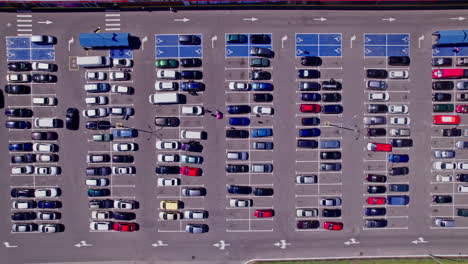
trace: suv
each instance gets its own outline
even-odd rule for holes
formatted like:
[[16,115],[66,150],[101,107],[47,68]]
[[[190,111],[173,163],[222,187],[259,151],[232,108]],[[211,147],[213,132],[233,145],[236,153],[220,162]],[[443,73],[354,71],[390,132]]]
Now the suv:
[[251,194],[252,192],[252,188],[249,186],[243,186],[233,185],[229,185],[227,189],[228,193],[233,194]]

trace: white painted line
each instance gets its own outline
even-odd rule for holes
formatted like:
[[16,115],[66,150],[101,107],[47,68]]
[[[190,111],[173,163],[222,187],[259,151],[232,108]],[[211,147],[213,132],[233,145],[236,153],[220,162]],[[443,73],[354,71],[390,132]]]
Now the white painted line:
[[[120,28],[107,28],[104,30],[109,31],[120,31]],[[124,81],[127,82],[133,82],[133,80],[129,81]]]
[[17,36],[32,36],[32,34],[17,34]]
[[32,27],[32,24],[18,24],[17,27]]
[[106,22],[115,22],[122,21],[120,19],[105,19]]
[[106,27],[115,26],[119,26],[122,24],[117,24],[119,23],[115,24],[105,24]]
[[255,220],[260,221],[258,220],[265,221],[272,221],[275,219],[272,217],[268,217],[270,218],[256,218],[240,219],[230,218],[226,218],[226,221],[250,221],[254,220],[255,222]]
[[32,15],[16,15],[16,17],[32,17]]
[[18,29],[16,30],[22,32],[27,31],[32,31],[32,29]]
[[106,17],[118,17],[121,15],[119,14],[105,14]]
[[32,22],[32,20],[25,20],[20,19],[16,20],[18,22],[16,23],[21,23]]
[[255,229],[245,230],[234,230],[226,229],[226,232],[271,232],[275,231],[273,229],[269,230],[259,230]]

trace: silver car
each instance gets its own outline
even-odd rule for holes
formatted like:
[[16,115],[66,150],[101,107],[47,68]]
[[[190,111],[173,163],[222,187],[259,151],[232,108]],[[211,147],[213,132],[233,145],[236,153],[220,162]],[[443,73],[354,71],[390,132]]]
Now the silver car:
[[248,153],[249,152],[228,152],[227,155],[227,159],[232,160],[247,160],[249,156]]
[[296,209],[296,216],[299,217],[317,217],[319,212],[318,209],[314,208],[308,208],[310,209],[304,208],[302,209]]
[[434,221],[434,225],[438,227],[454,227],[455,225],[455,221],[453,219],[449,219],[437,218]]
[[251,172],[256,173],[269,173],[273,171],[273,165],[271,164],[252,164],[251,167]]
[[315,175],[309,175],[307,176],[303,175],[299,175],[301,176],[296,176],[296,183],[299,184],[312,184],[317,183],[317,176]]
[[325,198],[320,200],[320,205],[325,206],[339,206],[343,203],[342,202],[341,198],[337,197],[333,197],[335,198]]
[[437,158],[454,158],[455,156],[455,151],[451,150],[435,150],[434,153],[434,157]]
[[411,135],[410,130],[411,129],[396,128],[392,128],[389,133],[390,133],[391,136],[400,137],[405,136],[409,136]]
[[468,81],[460,81],[456,83],[456,88],[459,90],[467,90],[468,88]]
[[363,119],[364,125],[381,125],[386,124],[386,117],[382,116],[375,116],[371,117],[364,117]]
[[206,194],[206,189],[201,187],[194,187],[190,188],[182,188],[181,192],[183,196],[205,196]]
[[384,81],[371,80],[367,82],[367,88],[370,89],[382,90],[386,90],[388,86],[386,82]]
[[455,148],[462,149],[467,149],[468,147],[468,141],[457,141],[455,145],[457,147]]

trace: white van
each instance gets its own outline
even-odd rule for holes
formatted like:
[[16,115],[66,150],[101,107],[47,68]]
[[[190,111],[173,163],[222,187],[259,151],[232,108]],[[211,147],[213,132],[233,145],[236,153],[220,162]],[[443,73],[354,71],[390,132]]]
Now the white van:
[[153,104],[178,104],[180,100],[180,94],[178,93],[156,93],[158,94],[153,94],[149,96],[149,102]]
[[202,131],[197,131],[181,130],[180,134],[181,138],[186,139],[200,139],[198,140],[206,139],[206,132]]
[[59,120],[54,118],[36,118],[35,120],[34,118],[34,123],[35,127],[40,128],[57,128],[59,125]]
[[83,57],[77,57],[76,61],[78,66],[87,68],[96,67],[107,67],[111,66],[111,60],[109,57],[103,56],[85,56]]
[[458,185],[457,188],[458,192],[468,192],[468,186]]

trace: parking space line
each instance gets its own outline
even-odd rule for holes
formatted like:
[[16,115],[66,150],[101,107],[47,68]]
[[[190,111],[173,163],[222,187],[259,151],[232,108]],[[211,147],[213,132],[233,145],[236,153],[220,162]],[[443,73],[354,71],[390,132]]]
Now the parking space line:
[[236,230],[226,229],[226,232],[271,232],[275,231],[273,229],[267,230],[252,229],[244,230]]

